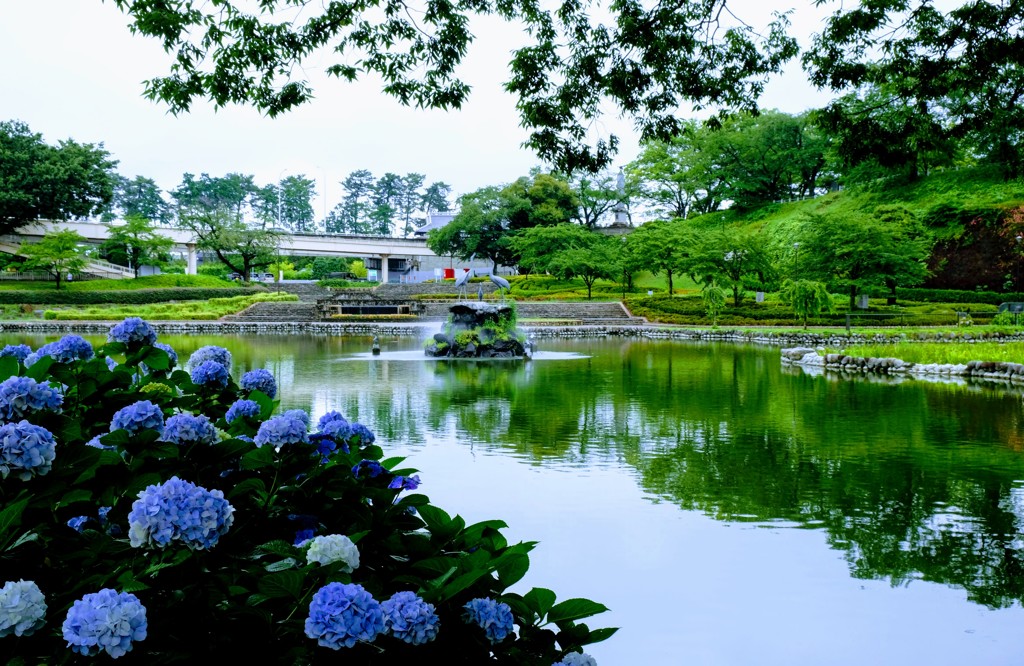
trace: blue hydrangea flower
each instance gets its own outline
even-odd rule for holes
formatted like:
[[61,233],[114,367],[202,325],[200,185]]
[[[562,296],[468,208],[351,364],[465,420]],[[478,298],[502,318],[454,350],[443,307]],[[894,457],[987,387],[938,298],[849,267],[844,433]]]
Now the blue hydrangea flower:
[[207,361],[214,361],[221,364],[227,368],[231,368],[232,358],[231,353],[227,350],[221,347],[211,345],[202,347],[194,352],[190,357],[188,361],[187,366],[190,370],[195,368]]
[[104,359],[107,366],[108,370],[113,371],[117,367],[118,363],[112,357],[108,356],[104,358]]
[[57,363],[68,363],[78,360],[90,360],[94,355],[92,345],[79,335],[67,335],[59,340],[45,345],[24,360],[27,368],[30,364],[29,360],[33,356],[37,357],[33,361],[44,356],[49,356]]
[[34,581],[19,580],[6,582],[0,590],[0,638],[12,635],[17,636],[30,636],[45,625],[45,616],[47,609],[44,596]]
[[340,417],[332,420],[325,421],[322,417],[318,424],[318,428],[321,433],[330,437],[336,441],[341,442],[346,442],[351,437],[352,433],[351,424],[345,419]]
[[133,435],[145,430],[153,430],[162,434],[165,426],[163,413],[160,407],[149,401],[138,401],[122,409],[115,413],[110,426],[111,431],[122,429]]
[[0,357],[6,357],[8,356],[16,358],[20,362],[24,362],[27,357],[32,353],[32,348],[25,344],[19,344],[17,345],[7,345],[0,349]]
[[51,433],[46,429],[23,420],[18,423],[10,423],[0,426],[0,479],[4,479],[12,473],[25,482],[35,476],[42,476],[49,472],[55,456],[55,442]]
[[229,373],[226,367],[221,363],[214,361],[204,361],[192,369],[191,374],[191,380],[195,385],[210,388],[218,388],[222,389],[227,387],[229,380]]
[[156,341],[153,346],[166,352],[169,357],[169,368],[174,368],[178,362],[178,357],[176,352],[170,345]]
[[146,639],[148,626],[146,616],[146,610],[137,597],[129,593],[120,593],[108,588],[92,594],[87,594],[72,605],[63,624],[63,636],[72,651],[87,656],[92,656],[104,651],[114,658],[119,658],[131,650],[135,641]]
[[383,614],[379,603],[360,585],[332,582],[323,587],[314,594],[305,624],[305,632],[308,637],[317,639],[319,645],[337,650],[343,647],[353,647],[358,641],[371,642],[384,630]]
[[88,516],[80,516],[74,517],[68,520],[67,525],[71,528],[80,533],[84,531],[86,524],[93,519]]
[[[321,463],[325,463],[329,461],[329,456],[340,447],[334,439],[327,435],[320,433],[309,434],[309,440],[316,448],[317,452],[321,457]],[[348,453],[348,447],[341,443],[341,448],[344,453]]]
[[129,317],[111,328],[106,341],[123,343],[133,350],[146,346],[152,346],[157,340],[157,334],[149,324],[139,317]]
[[29,414],[44,411],[61,412],[63,398],[58,391],[46,384],[36,382],[33,378],[13,376],[0,383],[0,418],[7,420],[20,419]]
[[439,630],[439,618],[435,611],[434,605],[427,603],[413,592],[409,591],[403,591],[395,594],[388,600],[381,604],[384,615],[385,631],[390,633],[396,638],[411,645],[420,645],[425,644],[435,639]]
[[352,468],[353,475],[357,478],[375,478],[385,471],[378,461],[363,459]]
[[553,666],[597,666],[597,661],[591,656],[589,654],[577,652],[570,652],[564,656],[562,660],[552,665]]
[[293,410],[288,410],[281,415],[288,418],[299,420],[303,423],[304,427],[308,428],[310,423],[310,419],[309,415],[306,411],[298,409]]
[[84,444],[91,447],[100,449],[111,450],[115,448],[114,446],[106,445],[100,441],[100,437],[110,433],[103,433],[99,435],[97,435],[88,441]]
[[270,371],[261,368],[250,371],[244,374],[241,380],[241,389],[248,391],[259,390],[269,397],[274,398],[277,393],[277,387],[275,379],[273,375]]
[[340,412],[332,410],[321,416],[318,422],[317,429],[323,431],[324,425],[332,421],[342,421],[348,424],[348,422]]
[[[365,425],[354,421],[351,425],[351,434],[349,438],[349,444],[357,444],[361,446],[366,446],[372,444],[375,440],[375,436],[373,432],[368,429]],[[358,438],[358,442],[356,442],[356,438]]]
[[341,570],[347,573],[359,567],[359,552],[355,544],[345,535],[334,534],[330,535],[313,537],[309,542],[306,556],[307,562],[325,565],[337,562],[343,562]]
[[513,632],[513,618],[510,607],[506,604],[489,598],[476,598],[464,605],[465,612],[463,616],[464,621],[475,624],[484,629],[486,637],[493,644],[500,642]]
[[229,424],[240,418],[245,417],[253,419],[258,418],[261,412],[260,405],[253,400],[242,399],[233,403],[226,413],[225,418]]
[[204,415],[195,416],[187,413],[172,416],[168,419],[161,440],[182,446],[193,444],[212,445],[217,443],[218,439],[216,428],[209,418]]
[[304,529],[296,531],[293,545],[300,547],[304,546],[309,541],[315,536],[315,531],[312,529]]
[[254,440],[255,446],[271,445],[277,450],[287,445],[309,442],[306,424],[299,419],[287,416],[290,412],[281,416],[271,418],[260,425]]
[[421,482],[418,475],[413,475],[408,477],[402,476],[395,476],[389,484],[389,489],[406,490],[415,490],[420,486]]
[[232,524],[234,508],[225,500],[222,492],[218,490],[211,491],[173,476],[164,483],[150,486],[140,492],[128,516],[130,542],[133,547],[152,546],[162,548],[174,541],[180,541],[193,550],[212,548]]

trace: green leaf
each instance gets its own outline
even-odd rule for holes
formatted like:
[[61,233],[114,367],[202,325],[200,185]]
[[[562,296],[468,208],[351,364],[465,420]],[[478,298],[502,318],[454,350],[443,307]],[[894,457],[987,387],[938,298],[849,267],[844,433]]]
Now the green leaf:
[[556,595],[552,590],[545,588],[534,588],[524,595],[523,599],[530,609],[534,611],[539,617],[544,617],[550,610],[553,606],[556,600]]
[[437,507],[430,505],[418,506],[418,513],[427,525],[430,531],[436,533],[444,532],[450,526],[452,519],[445,511]]
[[296,552],[296,547],[284,540],[274,540],[261,545],[256,548],[256,554],[273,554],[285,557],[293,557]]
[[9,356],[0,357],[0,377],[5,378],[16,376],[18,375],[20,370],[19,363],[16,358]]
[[497,566],[497,570],[500,582],[506,587],[509,587],[523,578],[529,569],[530,564],[528,556],[520,554],[515,554]]
[[11,528],[19,524],[21,516],[30,501],[27,499],[23,499],[12,503],[2,511],[0,511],[0,539],[3,539]]
[[53,358],[48,356],[41,357],[26,370],[26,376],[36,380],[38,382],[44,381],[48,374],[50,368],[54,362]]
[[92,494],[90,491],[83,489],[78,489],[67,492],[58,503],[57,508],[64,507],[77,502],[87,501],[92,498]]
[[229,499],[234,498],[244,494],[254,493],[258,498],[266,494],[266,484],[262,479],[256,478],[249,478],[235,485],[225,496]]
[[242,469],[257,469],[268,466],[273,464],[275,460],[275,454],[272,447],[268,446],[264,446],[253,450],[242,456],[240,460],[240,465]]
[[487,567],[470,571],[459,576],[450,583],[444,586],[441,592],[441,600],[443,601],[451,598],[455,596],[472,585],[481,578],[491,573]]
[[257,403],[260,407],[260,420],[266,420],[271,416],[276,408],[278,403],[273,400],[261,391],[255,390],[249,394],[249,399]]
[[170,367],[170,357],[164,350],[154,347],[147,347],[141,361],[147,365],[150,369],[158,371],[167,371]]
[[267,572],[278,572],[296,568],[298,563],[294,558],[287,558],[273,563],[272,563],[264,567]]
[[[393,470],[395,466],[401,463],[405,460],[405,457],[392,457],[380,461],[381,466],[389,470]],[[416,470],[406,470],[414,474]]]
[[575,620],[587,617],[607,611],[609,609],[601,604],[587,599],[579,598],[573,598],[560,603],[551,608],[547,615],[547,621],[556,623],[566,621]]
[[270,574],[262,578],[259,583],[259,592],[271,598],[290,597],[297,599],[301,596],[304,579],[303,571],[296,570],[289,570]]
[[603,641],[609,638],[617,632],[619,628],[602,628],[591,631],[589,635],[589,639],[586,644],[591,644]]

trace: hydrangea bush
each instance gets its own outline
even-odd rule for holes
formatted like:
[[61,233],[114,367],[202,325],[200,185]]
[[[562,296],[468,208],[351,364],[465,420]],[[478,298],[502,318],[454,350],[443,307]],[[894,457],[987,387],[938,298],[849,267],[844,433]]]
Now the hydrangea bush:
[[276,382],[262,372],[238,384],[230,375],[231,354],[218,347],[203,347],[179,370],[176,355],[143,320],[129,319],[113,328],[106,344],[95,349],[76,335],[31,352],[15,347],[0,354],[0,469],[0,651],[12,664],[61,664],[112,658],[122,663],[332,663],[387,664],[404,662],[526,665],[581,664],[583,646],[611,637],[614,629],[591,629],[580,621],[607,609],[588,599],[557,600],[553,591],[536,587],[522,594],[509,591],[526,574],[533,543],[509,543],[502,534],[504,522],[491,520],[471,525],[433,505],[418,489],[430,477],[385,456],[369,429],[332,411],[310,429],[310,415],[297,409],[279,415]]

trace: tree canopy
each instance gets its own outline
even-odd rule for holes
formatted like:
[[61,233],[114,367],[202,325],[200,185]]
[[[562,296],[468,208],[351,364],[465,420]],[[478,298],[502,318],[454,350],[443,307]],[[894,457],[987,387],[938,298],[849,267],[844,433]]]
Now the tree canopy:
[[55,146],[44,143],[42,135],[32,132],[26,124],[18,121],[0,121],[0,233],[7,233],[34,220],[45,219],[62,221],[101,213],[110,203],[114,195],[116,163],[102,145],[82,144],[69,139],[61,141]]
[[86,242],[85,238],[76,232],[68,229],[58,229],[47,233],[36,243],[23,242],[18,252],[26,258],[24,267],[41,269],[53,275],[56,281],[56,289],[60,289],[62,280],[67,275],[81,271],[88,264],[83,247]]

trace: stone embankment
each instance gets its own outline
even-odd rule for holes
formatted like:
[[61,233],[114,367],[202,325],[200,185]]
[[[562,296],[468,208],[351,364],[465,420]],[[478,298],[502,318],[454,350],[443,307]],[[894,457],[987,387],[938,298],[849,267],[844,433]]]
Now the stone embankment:
[[860,357],[836,353],[824,354],[821,350],[805,347],[795,347],[781,349],[782,364],[812,369],[821,369],[844,373],[865,373],[883,375],[920,377],[926,379],[956,377],[1024,383],[1024,364],[987,361],[971,361],[965,364],[928,364],[907,362],[898,358],[878,357]]

